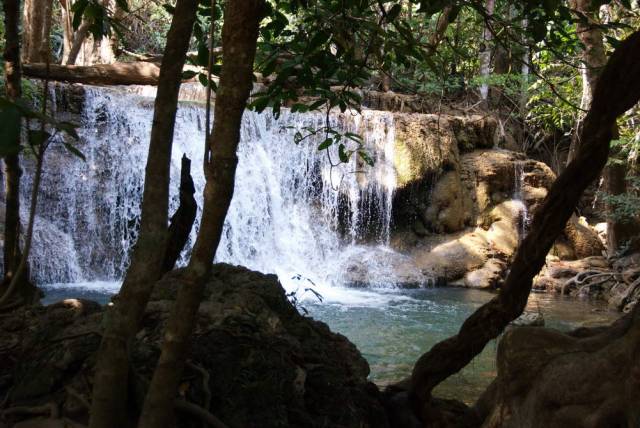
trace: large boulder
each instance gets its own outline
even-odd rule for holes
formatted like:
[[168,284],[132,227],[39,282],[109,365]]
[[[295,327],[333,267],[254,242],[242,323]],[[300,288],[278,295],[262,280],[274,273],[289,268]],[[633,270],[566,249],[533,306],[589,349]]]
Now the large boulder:
[[[369,366],[354,345],[343,336],[331,332],[325,324],[303,316],[291,304],[276,277],[228,265],[216,265],[207,283],[191,345],[189,363],[181,381],[180,394],[183,399],[200,406],[209,401],[208,410],[230,427],[387,427],[386,417],[375,386],[367,381]],[[86,424],[87,410],[83,403],[89,402],[95,353],[99,347],[104,309],[94,302],[70,299],[47,307],[24,309],[0,320],[0,396],[7,397],[6,407],[53,405],[59,419],[68,418]],[[133,410],[140,408],[143,391],[155,365],[163,330],[177,294],[177,271],[167,276],[155,288],[140,331],[132,348],[133,373],[129,404]],[[176,421],[179,427],[202,426],[202,421],[190,413],[185,413]],[[14,423],[34,416],[18,412],[8,415],[7,423]]]
[[601,256],[605,250],[604,244],[595,229],[588,225],[584,219],[573,216],[567,223],[564,232],[564,236],[569,243],[574,252],[574,256],[578,259],[593,256]]
[[[461,154],[480,148],[494,147],[497,125],[496,119],[489,117],[463,117],[447,115],[425,114],[395,114],[395,125],[394,165],[396,170],[397,190],[394,200],[394,220],[397,225],[410,225],[415,230],[424,229],[440,233],[460,231],[471,223],[471,202],[463,180]],[[420,223],[417,227],[410,224],[414,222]]]
[[608,328],[581,329],[568,334],[539,327],[521,327],[508,330],[499,342],[497,359],[497,378],[475,407],[484,428],[536,427],[545,428],[585,427],[636,427],[640,422],[640,311],[636,311],[635,318],[628,316]]

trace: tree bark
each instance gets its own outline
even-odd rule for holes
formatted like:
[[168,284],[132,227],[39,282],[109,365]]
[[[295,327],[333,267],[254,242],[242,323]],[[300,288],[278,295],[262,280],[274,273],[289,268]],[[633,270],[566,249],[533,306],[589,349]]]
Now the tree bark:
[[[3,283],[0,289],[0,295],[3,294],[10,281],[21,258],[19,245],[20,227],[20,178],[22,173],[18,155],[14,154],[4,157],[5,191],[6,205],[5,216],[4,275]],[[5,90],[9,99],[15,100],[21,97],[21,76],[19,22],[20,4],[19,0],[4,0],[3,5],[5,28],[4,66],[5,70]],[[15,145],[19,146],[19,141],[15,141]]]
[[[620,250],[627,246],[631,249],[636,249],[640,242],[638,242],[638,235],[640,232],[640,226],[635,218],[619,218],[614,215],[615,205],[607,203],[607,249],[610,256],[614,255]],[[627,171],[627,164],[611,163],[605,169],[604,177],[608,196],[615,196],[624,195],[627,191],[626,181]]]
[[[5,191],[5,236],[3,260],[4,264],[4,277],[0,287],[0,296],[5,295],[18,268],[22,257],[20,246],[20,182],[22,173],[19,156],[15,153],[4,157]],[[4,59],[5,79],[5,88],[7,97],[13,101],[21,97],[21,90],[20,36],[19,32],[20,12],[20,0],[4,0],[3,5],[5,33]],[[29,282],[28,269],[25,265],[25,272],[22,276],[22,280],[18,285],[18,291],[23,301],[30,302],[37,298],[38,292],[34,285]],[[14,145],[19,146],[21,141],[15,141]]]
[[438,17],[435,28],[429,39],[428,50],[430,54],[435,54],[439,45],[444,38],[447,29],[449,25],[452,20],[452,15],[455,10],[455,6],[451,5],[446,5],[442,10],[442,11]]
[[187,242],[197,213],[197,204],[194,197],[195,189],[193,181],[190,173],[191,161],[183,154],[181,168],[180,193],[180,203],[178,208],[171,218],[169,229],[169,236],[168,243],[166,248],[162,271],[165,273],[172,270]]
[[53,0],[25,0],[23,15],[23,45],[22,58],[23,62],[46,62],[49,51],[50,36],[52,16]]
[[520,315],[524,309],[530,292],[533,278],[544,264],[546,255],[565,226],[585,188],[599,176],[607,161],[609,148],[617,118],[640,100],[640,82],[637,78],[640,73],[640,31],[633,34],[618,47],[607,64],[595,89],[591,107],[585,119],[581,134],[581,143],[575,159],[557,179],[544,202],[534,217],[530,231],[521,244],[517,252],[509,274],[499,295],[481,307],[464,322],[458,334],[437,344],[417,361],[411,376],[409,397],[414,411],[424,422],[432,417],[434,410],[431,406],[431,393],[434,387],[451,375],[459,371],[481,352],[489,341],[497,337],[509,323]]
[[220,83],[218,87],[215,108],[213,133],[208,143],[210,156],[205,156],[205,169],[206,183],[204,193],[204,206],[201,225],[189,264],[183,274],[176,302],[170,316],[164,338],[161,355],[155,370],[145,402],[140,424],[141,428],[164,427],[171,420],[173,410],[171,404],[174,399],[183,369],[191,334],[194,327],[206,277],[210,270],[216,250],[221,238],[224,222],[233,195],[235,174],[238,159],[236,153],[240,137],[241,120],[252,87],[253,69],[258,33],[258,26],[264,10],[264,0],[231,0],[226,3],[222,33],[223,59]]
[[75,65],[79,54],[82,47],[89,33],[90,23],[83,20],[78,28],[74,33],[71,29],[73,36],[67,54],[63,56],[63,63],[67,65]]
[[161,277],[168,232],[167,227],[171,153],[181,77],[199,0],[178,0],[175,9],[164,52],[165,61],[161,65],[145,176],[139,237],[133,252],[130,266],[125,276],[118,301],[107,315],[105,331],[97,356],[90,421],[90,428],[109,428],[121,426],[126,414],[128,370],[128,349],[130,342],[139,328],[153,285]]
[[[35,296],[31,295],[31,300],[25,300],[25,294],[29,297],[30,293],[25,293],[24,287],[29,284],[28,273],[28,259],[32,242],[38,195],[41,181],[46,144],[44,142],[37,148],[36,159],[36,167],[30,202],[28,223],[25,238],[24,252],[21,256],[20,261],[8,286],[4,293],[0,298],[0,308],[8,304],[15,295],[16,292],[22,294],[21,298],[23,303],[32,304]],[[46,110],[46,98],[44,106],[43,110]],[[44,130],[44,121],[41,129]],[[45,92],[47,88],[45,85]]]
[[[582,95],[580,107],[584,110],[588,110],[592,101],[594,89],[598,78],[607,61],[605,52],[602,32],[599,26],[598,6],[591,0],[572,0],[571,5],[575,12],[577,21],[576,26],[577,35],[584,47],[581,60],[582,65],[580,69],[582,80]],[[584,114],[579,116],[570,146],[567,160],[567,164],[573,160],[580,144],[580,137],[582,124],[584,119]]]
[[[98,85],[158,85],[160,76],[160,67],[158,64],[149,62],[135,62],[133,63],[119,63],[88,66],[62,65],[50,65],[50,79],[52,80]],[[46,73],[46,68],[45,64],[39,63],[23,64],[24,76],[43,79]]]
[[[491,52],[490,44],[493,37],[492,33],[488,27],[485,27],[483,34],[483,48],[480,53],[480,68],[479,72],[481,78],[487,79],[490,74]],[[481,98],[486,105],[488,99],[489,89],[488,81],[481,84],[480,91]],[[495,3],[495,0],[486,0],[486,13],[489,18],[493,15]],[[489,20],[487,20],[486,26],[491,25]]]

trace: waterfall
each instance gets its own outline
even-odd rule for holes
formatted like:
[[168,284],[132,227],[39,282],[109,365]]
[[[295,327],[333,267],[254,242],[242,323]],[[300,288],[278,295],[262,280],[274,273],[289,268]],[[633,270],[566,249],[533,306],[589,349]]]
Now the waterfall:
[[520,202],[519,225],[519,240],[523,239],[527,231],[530,220],[528,210],[524,196],[524,161],[514,161],[514,186],[513,199]]
[[[346,164],[334,165],[338,159],[337,148],[321,151],[316,150],[324,135],[313,136],[296,145],[294,141],[295,132],[306,133],[305,129],[324,127],[325,115],[318,113],[295,114],[285,109],[277,120],[269,113],[245,112],[242,124],[235,192],[226,221],[216,260],[243,265],[256,270],[277,274],[287,289],[295,288],[296,283],[341,285],[348,255],[356,255],[366,261],[368,251],[385,250],[389,238],[393,195],[396,185],[393,155],[395,137],[393,115],[387,112],[365,111],[360,114],[332,113],[329,118],[332,127],[342,132],[352,132],[363,136],[366,150],[376,163],[371,168],[355,156]],[[56,229],[65,239],[43,238],[43,244],[51,250],[46,259],[60,266],[38,273],[40,281],[45,283],[120,279],[125,271],[138,229],[145,166],[153,113],[153,99],[112,88],[101,88],[86,86],[79,147],[86,157],[86,163],[67,153],[57,144],[47,154],[39,207],[40,229]],[[184,152],[191,160],[197,200],[201,209],[204,180],[202,169],[204,130],[204,108],[194,103],[181,103],[177,115],[171,166],[171,213],[177,208],[180,159]],[[192,245],[198,230],[199,213],[187,247]],[[25,202],[30,186],[28,176],[23,187]],[[37,269],[42,255],[34,254],[32,261]],[[380,269],[378,260],[370,269]],[[188,248],[181,262],[188,256]]]

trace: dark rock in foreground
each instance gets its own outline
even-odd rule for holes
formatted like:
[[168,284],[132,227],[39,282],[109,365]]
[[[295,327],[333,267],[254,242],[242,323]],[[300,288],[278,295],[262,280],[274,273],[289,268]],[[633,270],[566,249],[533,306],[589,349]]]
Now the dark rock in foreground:
[[[276,277],[251,271],[244,268],[221,264],[216,266],[207,286],[193,340],[190,361],[185,371],[178,398],[205,407],[230,427],[387,427],[387,421],[376,387],[367,381],[369,366],[354,345],[341,335],[332,333],[325,324],[300,315],[288,300]],[[93,302],[70,299],[45,307],[25,309],[0,319],[0,397],[8,396],[5,408],[45,406],[33,414],[18,411],[5,413],[5,423],[37,419],[65,419],[86,423],[93,374],[94,354],[100,342],[103,308]],[[144,328],[137,336],[132,352],[135,372],[132,377],[130,404],[132,421],[140,408],[142,394],[154,367],[163,328],[176,293],[176,286],[170,275],[156,286],[144,319]],[[178,416],[178,427],[202,426],[201,420],[181,412]]]

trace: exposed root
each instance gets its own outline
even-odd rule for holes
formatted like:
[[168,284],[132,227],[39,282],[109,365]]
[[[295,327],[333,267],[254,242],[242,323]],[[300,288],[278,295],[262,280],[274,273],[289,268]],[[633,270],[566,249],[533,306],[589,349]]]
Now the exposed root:
[[6,419],[7,416],[16,415],[44,415],[48,414],[51,419],[57,419],[59,416],[59,409],[57,404],[51,402],[46,404],[38,406],[18,406],[6,409],[2,413],[2,418]]
[[176,410],[196,417],[207,423],[210,426],[216,428],[228,428],[228,426],[221,421],[215,416],[207,410],[193,403],[188,402],[183,400],[176,400],[174,404]]
[[201,366],[191,361],[187,361],[187,366],[192,369],[200,373],[202,377],[202,385],[204,396],[203,402],[203,406],[206,410],[210,408],[211,400],[212,395],[209,387],[210,375],[208,371]]
[[84,407],[88,410],[90,409],[90,404],[88,400],[71,386],[66,386],[65,389],[68,395],[72,397],[76,400]]

